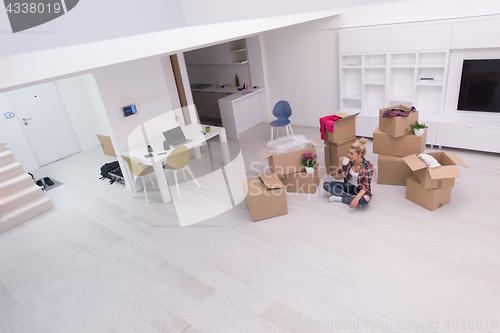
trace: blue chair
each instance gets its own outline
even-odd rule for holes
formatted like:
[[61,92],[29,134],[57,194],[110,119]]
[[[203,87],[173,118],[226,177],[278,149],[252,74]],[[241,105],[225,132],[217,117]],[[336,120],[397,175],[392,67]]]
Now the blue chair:
[[294,133],[291,127],[289,117],[291,116],[292,112],[290,105],[287,101],[282,100],[282,101],[277,102],[273,109],[273,115],[278,119],[270,122],[271,128],[271,142],[273,139],[273,131],[274,127],[277,127],[277,138],[279,135],[279,127],[285,126],[287,131],[287,135],[289,135],[289,129],[294,136]]

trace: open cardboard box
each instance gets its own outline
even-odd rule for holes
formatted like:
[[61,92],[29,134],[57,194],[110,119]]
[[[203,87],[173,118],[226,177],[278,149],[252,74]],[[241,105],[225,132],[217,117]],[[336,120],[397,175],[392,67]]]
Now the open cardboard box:
[[376,154],[394,156],[405,156],[417,153],[423,153],[426,146],[427,128],[422,136],[417,136],[412,134],[401,137],[395,138],[384,132],[377,127],[373,134],[373,153]]
[[441,165],[440,167],[432,168],[427,167],[424,162],[420,160],[416,154],[405,156],[403,159],[413,172],[413,175],[425,189],[450,188],[454,186],[455,178],[461,177],[461,175],[458,166],[469,168],[460,158],[457,154],[449,152],[436,152],[427,154],[434,157]]
[[411,129],[412,129],[410,125],[415,124],[418,120],[418,110],[411,113],[406,117],[398,116],[400,117],[391,117],[383,118],[384,112],[389,109],[400,109],[406,111],[411,111],[411,108],[405,106],[400,104],[393,106],[384,108],[379,110],[379,129],[395,138],[404,136],[410,134]]
[[301,163],[303,158],[303,154],[308,153],[316,154],[316,147],[323,147],[326,145],[320,140],[313,140],[313,147],[293,152],[272,155],[270,151],[266,148],[258,152],[258,155],[261,160],[268,159],[269,166],[272,173],[279,177],[291,173],[293,173],[305,170],[305,168]]
[[413,175],[413,171],[409,167],[403,159],[402,157],[383,155],[378,155],[377,180],[377,184],[396,185],[406,186],[407,179]]
[[286,192],[300,193],[307,194],[316,194],[319,185],[318,168],[319,164],[316,164],[314,172],[309,174],[305,170],[293,173],[291,173],[278,177],[285,187]]
[[101,146],[105,155],[117,157],[113,147],[112,142],[109,136],[107,136],[97,135],[98,138],[101,144]]
[[356,128],[355,121],[358,114],[359,116],[359,112],[352,115],[350,115],[340,112],[334,114],[338,116],[342,119],[337,120],[333,126],[334,130],[333,132],[329,132],[329,131],[325,129],[325,142],[336,143],[346,140],[356,135]]
[[254,222],[282,215],[288,214],[287,201],[285,187],[275,174],[271,173],[262,173],[257,177],[243,180],[243,186],[245,197],[245,202],[252,219]]
[[427,209],[432,211],[445,205],[450,202],[452,188],[430,189],[425,189],[423,185],[413,176],[407,179],[406,190],[406,198],[411,201]]

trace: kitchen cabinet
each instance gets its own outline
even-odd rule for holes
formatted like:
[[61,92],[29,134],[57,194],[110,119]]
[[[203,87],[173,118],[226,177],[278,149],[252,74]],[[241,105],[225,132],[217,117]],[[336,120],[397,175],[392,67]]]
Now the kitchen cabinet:
[[222,125],[221,117],[218,100],[232,94],[230,93],[219,92],[201,91],[192,91],[193,100],[195,105],[197,109],[200,120],[203,124],[218,126]]
[[239,135],[243,132],[261,123],[262,119],[261,93],[265,92],[263,88],[258,88],[250,91],[246,91],[235,93],[219,100],[219,104],[223,125],[226,131],[226,135],[230,138],[239,139]]
[[187,65],[239,65],[248,63],[248,57],[246,43],[246,39],[240,39],[230,42],[216,45],[191,51],[184,53],[185,59]]

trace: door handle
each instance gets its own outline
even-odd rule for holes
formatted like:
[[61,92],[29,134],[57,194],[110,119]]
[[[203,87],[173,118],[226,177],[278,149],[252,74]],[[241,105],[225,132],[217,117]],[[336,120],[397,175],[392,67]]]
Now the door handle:
[[23,118],[23,121],[27,121],[33,119],[31,118]]

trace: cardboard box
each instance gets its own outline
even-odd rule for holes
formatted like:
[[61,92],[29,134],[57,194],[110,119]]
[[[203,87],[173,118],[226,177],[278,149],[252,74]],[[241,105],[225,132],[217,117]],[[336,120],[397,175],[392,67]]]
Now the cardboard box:
[[259,177],[243,180],[243,186],[245,197],[245,202],[252,219],[254,222],[282,215],[288,214],[286,192],[283,184],[275,174],[269,173],[264,174],[260,174]]
[[384,112],[388,109],[401,109],[405,111],[409,111],[412,109],[403,105],[396,105],[390,107],[384,108],[379,110],[379,129],[395,138],[404,136],[410,134],[411,129],[412,129],[410,125],[415,124],[418,120],[418,110],[411,113],[406,117],[393,117],[383,118]]
[[116,158],[116,154],[113,147],[110,137],[108,136],[97,135],[98,138],[101,144],[104,154],[110,156],[115,156]]
[[347,156],[349,152],[349,149],[352,144],[356,142],[356,137],[352,137],[348,139],[335,144],[326,142],[325,153],[325,158],[326,174],[330,174],[337,171],[337,168],[339,164],[339,160],[341,156]]
[[341,112],[334,114],[338,116],[342,119],[337,120],[333,126],[334,130],[333,132],[329,132],[329,131],[325,129],[325,142],[336,143],[343,141],[356,136],[356,127],[355,122],[356,118],[359,113],[356,113],[352,115],[348,115]]
[[414,176],[407,179],[406,196],[407,199],[427,209],[432,211],[445,205],[450,202],[451,192],[452,188],[432,189],[425,189],[418,181]]
[[286,153],[275,155],[271,155],[271,152],[266,148],[258,152],[258,156],[259,156],[261,160],[268,158],[268,162],[272,173],[276,174],[276,176],[280,176],[305,170],[305,167],[301,163],[303,158],[303,154],[307,153],[311,153],[316,154],[316,147],[323,147],[326,145],[320,140],[315,139],[313,142],[313,147],[306,149],[293,152]]
[[428,168],[423,161],[420,160],[416,154],[409,155],[403,158],[405,162],[413,172],[413,176],[419,181],[425,189],[450,188],[454,186],[455,178],[461,177],[461,175],[458,166],[460,166],[468,168],[468,166],[459,158],[457,154],[449,152],[437,152],[428,154],[434,157],[442,166],[435,168]]
[[413,154],[419,154],[424,152],[426,146],[427,128],[422,136],[410,135],[406,135],[402,137],[395,138],[382,131],[378,127],[373,133],[373,153],[382,155],[397,156],[405,156]]
[[407,179],[413,175],[413,172],[403,159],[402,157],[383,155],[378,155],[377,182],[379,184],[393,185],[397,185],[406,186]]
[[286,192],[300,193],[307,194],[315,194],[317,190],[319,185],[318,168],[319,164],[316,164],[316,168],[313,173],[309,174],[305,170],[298,172],[289,174],[279,177],[280,180],[283,184],[285,186]]

